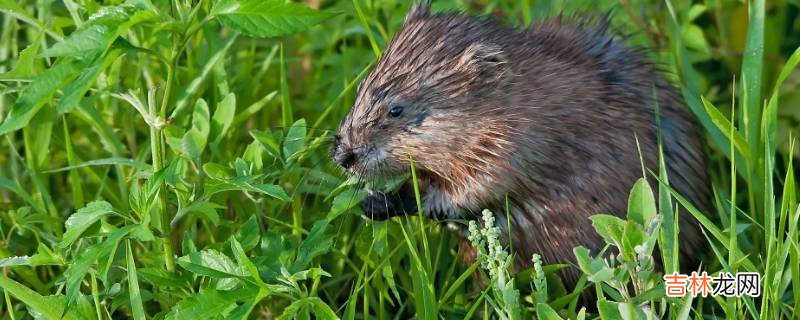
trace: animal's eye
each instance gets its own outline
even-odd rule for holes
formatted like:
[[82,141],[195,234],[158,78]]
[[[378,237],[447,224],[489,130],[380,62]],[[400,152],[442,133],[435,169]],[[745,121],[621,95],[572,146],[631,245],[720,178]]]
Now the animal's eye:
[[402,113],[404,108],[403,106],[399,106],[395,105],[397,106],[392,106],[389,111],[389,116],[394,118],[399,117]]

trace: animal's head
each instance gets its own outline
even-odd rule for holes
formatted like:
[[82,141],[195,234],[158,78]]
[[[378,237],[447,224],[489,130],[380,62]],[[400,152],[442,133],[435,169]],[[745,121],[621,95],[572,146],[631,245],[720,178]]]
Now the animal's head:
[[498,125],[505,125],[491,119],[508,111],[503,109],[502,93],[509,90],[511,71],[502,48],[490,39],[493,30],[501,27],[493,22],[468,18],[455,14],[431,14],[427,5],[418,5],[409,13],[401,30],[395,37],[371,72],[360,84],[354,106],[342,122],[333,144],[332,158],[351,174],[363,178],[399,174],[408,170],[410,155],[417,167],[435,174],[444,175],[451,171],[453,161],[481,161],[485,151],[504,141]]

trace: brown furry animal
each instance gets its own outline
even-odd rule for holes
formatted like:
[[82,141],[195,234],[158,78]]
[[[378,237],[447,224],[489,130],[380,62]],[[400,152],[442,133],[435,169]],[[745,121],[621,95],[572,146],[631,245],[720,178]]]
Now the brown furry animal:
[[[637,137],[646,167],[658,170],[656,101],[659,108],[665,158],[672,186],[702,208],[708,208],[709,193],[701,142],[695,122],[683,108],[682,101],[671,86],[641,54],[607,32],[608,23],[543,21],[523,30],[510,29],[492,21],[453,13],[432,14],[426,5],[418,5],[407,15],[404,25],[360,87],[354,107],[342,122],[332,150],[332,158],[351,174],[366,179],[408,172],[410,153],[422,180],[423,210],[428,216],[439,219],[476,219],[484,207],[499,213],[505,212],[505,196],[509,200],[511,222],[501,213],[496,217],[503,229],[510,222],[518,266],[527,267],[532,253],[539,253],[547,264],[574,261],[573,248],[582,245],[596,252],[604,243],[592,226],[588,216],[605,212],[624,216],[630,187],[643,174],[636,141]],[[369,217],[380,219],[416,210],[410,187],[392,195],[373,190],[362,206]],[[703,241],[695,220],[685,214],[680,217],[681,260],[695,262]],[[562,275],[568,287],[573,287],[580,274],[573,267]]]

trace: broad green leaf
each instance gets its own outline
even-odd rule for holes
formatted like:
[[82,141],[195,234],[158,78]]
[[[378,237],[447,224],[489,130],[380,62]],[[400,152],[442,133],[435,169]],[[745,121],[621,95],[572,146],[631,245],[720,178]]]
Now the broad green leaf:
[[644,178],[640,178],[634,185],[630,193],[628,204],[628,218],[646,227],[657,213],[654,195],[650,186]]
[[83,232],[102,217],[114,212],[114,210],[108,202],[102,201],[95,201],[88,204],[69,217],[65,223],[65,227],[66,231],[59,245],[62,248],[68,248],[72,243],[78,239]]
[[239,1],[228,0],[217,3],[212,11],[212,15],[217,17],[223,24],[232,29],[252,36],[263,37],[273,37],[303,31],[317,24],[338,14],[330,12],[318,11],[297,3],[280,0],[245,0]]
[[60,57],[67,56],[84,59],[101,55],[113,44],[115,40],[130,28],[134,24],[154,18],[156,14],[150,10],[141,10],[145,7],[129,4],[124,4],[117,6],[111,6],[103,7],[95,13],[82,25],[65,39],[55,44],[42,52],[41,56],[48,57]]
[[249,276],[245,269],[234,262],[226,255],[218,251],[211,249],[206,249],[198,252],[191,253],[178,259],[177,263],[189,271],[199,274],[217,278],[239,278]]
[[178,303],[166,317],[166,319],[173,319],[177,320],[190,319],[225,319],[228,314],[235,309],[237,305],[235,299],[228,295],[223,295],[216,290],[210,289],[204,289],[199,292],[194,294]]
[[138,270],[138,271],[141,276],[148,282],[158,287],[180,287],[185,286],[191,282],[186,280],[188,279],[181,278],[177,276],[177,273],[171,273],[161,268],[142,268]]
[[258,223],[258,220],[254,214],[245,222],[238,227],[235,234],[235,238],[240,244],[244,251],[251,250],[257,246],[260,240],[260,231]]
[[618,306],[620,303],[604,300],[598,300],[597,305],[600,316],[600,318],[604,320],[607,319],[623,319],[623,315],[619,313],[619,308]]
[[199,99],[195,106],[192,119],[192,128],[182,137],[182,152],[187,158],[194,159],[198,159],[201,155],[206,146],[210,130],[209,119],[209,110],[207,104],[203,99]]
[[294,156],[302,150],[305,144],[306,129],[306,124],[305,119],[300,119],[295,122],[289,129],[284,139],[283,144],[284,159],[293,159]]
[[214,140],[215,143],[219,143],[227,132],[233,121],[236,111],[236,98],[233,93],[229,93],[222,101],[217,104],[211,123],[211,136]]
[[590,216],[592,223],[598,234],[602,236],[606,243],[612,244],[618,247],[621,245],[623,232],[625,225],[625,221],[615,216],[602,214]]
[[84,66],[78,62],[61,62],[50,68],[36,77],[22,92],[13,105],[10,112],[0,126],[0,136],[26,126],[36,113],[48,102],[55,92],[65,84],[73,80]]
[[560,320],[562,319],[554,309],[548,305],[544,303],[538,303],[536,307],[536,312],[538,320]]
[[284,190],[280,186],[268,184],[257,184],[253,185],[250,191],[255,191],[263,193],[280,200],[285,201],[290,201],[289,197]]
[[87,23],[81,28],[71,34],[63,42],[58,42],[51,47],[43,51],[40,56],[45,57],[54,57],[69,56],[86,59],[101,53],[105,51],[111,44],[116,37],[116,26],[111,25]]
[[127,265],[127,275],[129,290],[130,307],[133,312],[133,320],[146,320],[141,293],[139,288],[138,277],[134,258],[131,247],[130,241],[127,241],[127,251],[126,255]]

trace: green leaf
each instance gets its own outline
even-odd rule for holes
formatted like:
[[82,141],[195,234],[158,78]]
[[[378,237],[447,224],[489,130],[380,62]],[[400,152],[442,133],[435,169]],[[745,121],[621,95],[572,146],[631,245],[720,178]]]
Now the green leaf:
[[[88,272],[91,266],[98,258],[103,257],[105,262],[105,267],[101,267],[100,276],[105,283],[108,268],[118,245],[121,239],[137,227],[136,225],[131,225],[119,229],[101,243],[95,244],[84,250],[70,263],[68,269],[63,273],[66,280],[66,301],[69,306],[78,296],[81,283]],[[103,260],[99,265],[103,266]]]
[[601,214],[590,216],[592,223],[598,234],[602,236],[606,243],[612,244],[618,247],[621,246],[623,232],[626,222],[616,216]]
[[544,303],[538,303],[536,307],[536,312],[538,320],[560,320],[562,319],[554,309],[548,305]]
[[598,300],[597,305],[601,320],[602,319],[623,319],[623,315],[620,314],[618,304],[620,303],[604,300]]
[[110,158],[91,160],[78,164],[60,168],[46,171],[43,173],[50,173],[61,172],[85,167],[96,166],[112,166],[110,165],[119,166],[130,166],[136,169],[141,170],[149,170],[152,168],[147,164],[134,159],[124,158],[115,158]]
[[630,193],[628,204],[628,218],[646,227],[657,213],[654,195],[652,189],[648,183],[644,178],[640,178],[634,185]]
[[268,129],[264,131],[250,130],[250,135],[259,142],[267,153],[274,159],[278,159],[282,160],[280,153],[279,132],[273,132]]
[[199,274],[217,278],[239,278],[248,276],[246,270],[232,261],[228,256],[218,251],[211,249],[207,249],[178,258],[177,264],[190,271]]
[[289,129],[284,139],[283,144],[284,159],[293,159],[295,155],[299,153],[303,148],[305,144],[306,128],[306,124],[305,119],[300,119],[295,122]]
[[155,11],[147,10],[141,10],[145,7],[129,4],[124,5],[103,7],[95,13],[82,25],[65,39],[55,44],[42,52],[41,57],[58,57],[69,56],[84,59],[103,54],[121,34],[125,32],[133,25],[156,17]]
[[88,23],[71,34],[63,41],[55,43],[52,47],[48,48],[42,52],[40,56],[45,57],[55,57],[70,56],[80,58],[89,58],[105,51],[111,44],[116,37],[116,27],[113,25],[108,25]]
[[133,312],[133,319],[138,320],[146,320],[140,289],[139,290],[138,276],[132,251],[130,241],[127,241],[127,251],[126,255],[127,259],[127,271],[129,291],[130,306]]
[[268,184],[257,184],[253,185],[250,191],[255,191],[263,193],[280,200],[285,201],[291,200],[284,190],[280,186]]
[[588,275],[588,280],[597,283],[607,281],[612,279],[614,274],[614,270],[608,267],[608,266],[604,260],[599,258],[592,258],[589,254],[589,250],[582,246],[580,246],[573,249],[576,259],[581,270]]
[[192,128],[182,137],[182,152],[187,158],[194,159],[198,159],[201,155],[206,146],[210,130],[209,121],[209,110],[206,102],[202,99],[198,99],[194,109],[192,120]]
[[260,231],[258,223],[258,220],[254,214],[248,220],[237,228],[238,229],[235,234],[235,238],[241,245],[244,251],[251,250],[257,246],[260,240]]
[[192,295],[178,303],[166,317],[166,319],[224,319],[230,312],[236,308],[236,300],[227,295],[222,295],[219,291],[208,289],[204,289],[197,293]]
[[211,124],[211,137],[213,138],[215,143],[219,143],[222,139],[233,122],[236,110],[236,98],[233,93],[229,93],[222,101],[218,103],[213,116]]
[[108,202],[102,201],[94,201],[79,210],[68,218],[65,224],[66,231],[59,245],[62,248],[68,248],[72,243],[78,239],[83,232],[102,217],[114,212],[113,208]]
[[84,66],[78,62],[62,62],[55,65],[39,75],[24,89],[19,97],[13,105],[10,112],[0,126],[0,136],[19,129],[25,126],[41,108],[44,104],[48,102],[54,93],[65,84],[73,80]]
[[300,270],[306,269],[311,260],[316,257],[327,252],[333,243],[332,236],[325,233],[329,224],[328,220],[324,219],[316,222],[307,236],[300,245],[298,249],[298,255],[292,268],[291,271],[296,272]]
[[39,242],[36,255],[30,256],[16,256],[0,259],[0,267],[27,266],[56,265],[65,265],[66,262],[62,256],[54,253],[42,243]]
[[31,78],[35,75],[35,59],[44,35],[44,33],[40,32],[27,48],[21,51],[16,64],[12,70],[4,74],[0,75],[0,79],[5,80]]
[[733,124],[709,101],[704,97],[700,97],[706,112],[710,118],[712,122],[728,140],[733,142],[735,147],[741,154],[744,159],[749,159],[750,155],[750,150],[744,137],[737,131],[732,128]]
[[314,315],[317,319],[340,319],[330,307],[317,297],[308,297],[296,300],[294,302],[284,309],[284,311],[277,319],[281,320],[286,319],[296,319],[301,312],[306,311],[312,311]]
[[338,14],[334,13],[315,10],[297,3],[280,0],[245,0],[239,1],[228,0],[217,3],[212,11],[212,15],[217,17],[221,23],[232,29],[252,36],[263,37],[273,37],[303,31],[317,24]]
[[258,296],[259,299],[264,297],[268,295],[268,287],[261,278],[260,274],[257,268],[253,262],[248,258],[241,245],[234,237],[231,240],[231,248],[238,263],[246,268],[251,275],[254,283],[260,287],[261,287],[261,291]]
[[86,93],[93,84],[103,70],[104,70],[119,57],[121,50],[112,50],[101,59],[99,59],[83,72],[75,81],[70,83],[63,89],[64,95],[60,100],[56,108],[58,113],[70,112],[74,107],[78,105]]
[[19,283],[3,275],[0,275],[0,286],[7,292],[14,297],[27,305],[30,310],[41,315],[45,318],[54,320],[59,319],[69,320],[76,319],[87,319],[74,310],[70,310],[62,318],[62,314],[65,309],[66,304],[64,300],[59,298],[63,298],[63,296],[43,296]]
[[190,283],[190,282],[183,278],[178,277],[176,273],[172,273],[160,268],[142,268],[137,271],[148,282],[158,287],[176,287],[174,288],[185,286]]

